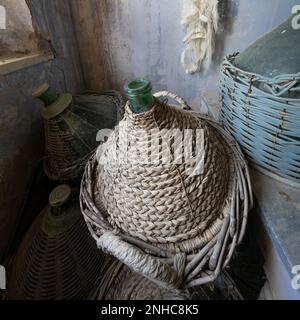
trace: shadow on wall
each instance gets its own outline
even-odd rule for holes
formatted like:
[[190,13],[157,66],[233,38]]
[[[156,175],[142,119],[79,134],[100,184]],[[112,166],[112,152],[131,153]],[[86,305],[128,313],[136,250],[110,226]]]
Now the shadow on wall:
[[228,36],[232,34],[234,22],[234,18],[238,16],[239,2],[235,2],[227,0],[219,1],[219,15],[220,19],[219,23],[220,23],[219,31],[216,36],[215,42],[216,46],[213,58],[213,63],[212,67],[217,73],[224,58],[225,45],[227,41]]

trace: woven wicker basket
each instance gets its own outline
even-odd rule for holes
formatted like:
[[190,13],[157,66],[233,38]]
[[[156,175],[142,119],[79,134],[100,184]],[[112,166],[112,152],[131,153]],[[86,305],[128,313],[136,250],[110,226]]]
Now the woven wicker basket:
[[[124,118],[116,128],[107,141],[88,162],[82,182],[81,191],[81,208],[90,231],[100,248],[113,255],[132,269],[168,289],[178,289],[203,284],[214,280],[229,262],[236,246],[241,240],[244,234],[248,211],[252,204],[252,194],[247,166],[237,144],[218,124],[192,111],[182,110],[156,100],[156,105],[148,112],[141,114],[133,114],[127,104]],[[114,162],[113,157],[116,144],[118,152],[122,152],[126,134],[128,141],[128,154],[131,155],[136,147],[145,148],[149,141],[140,135],[139,127],[159,138],[161,148],[151,150],[157,159],[164,159],[166,150],[163,146],[165,129],[191,129],[193,133],[200,128],[204,133],[203,149],[197,152],[204,154],[201,174],[192,174],[195,164],[192,160],[180,164],[150,163],[141,163],[131,160],[118,163]],[[187,105],[181,98],[167,92],[156,93],[157,98],[166,97],[176,99],[183,109],[189,109]],[[173,146],[179,142],[175,141]]]
[[49,199],[52,206],[47,206],[35,220],[22,242],[12,263],[8,284],[7,299],[37,300],[55,300],[78,299],[86,299],[90,297],[100,281],[101,271],[104,260],[104,255],[96,246],[89,234],[81,214],[78,201],[71,193],[71,189],[67,185],[62,185],[54,190],[51,194]]
[[222,101],[221,118],[224,125],[239,143],[245,153],[254,164],[258,165],[258,169],[271,176],[283,181],[300,187],[300,142],[299,138],[300,132],[300,101],[299,97],[300,87],[300,73],[296,74],[283,75],[272,78],[268,78],[264,76],[242,70],[235,65],[236,54],[227,57],[223,63],[221,77],[221,97]]

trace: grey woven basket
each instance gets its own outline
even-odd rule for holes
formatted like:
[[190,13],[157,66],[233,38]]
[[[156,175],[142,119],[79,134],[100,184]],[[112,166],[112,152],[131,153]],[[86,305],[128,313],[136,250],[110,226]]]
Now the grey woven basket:
[[235,65],[236,54],[226,57],[222,66],[220,87],[221,89],[221,100],[222,104],[221,113],[221,119],[224,125],[239,143],[247,156],[257,167],[261,171],[284,182],[300,187],[300,98],[298,97],[300,90],[300,73],[277,76],[273,78],[268,78],[264,76],[242,70]]
[[[124,118],[110,136],[107,142],[99,147],[98,151],[88,162],[82,182],[80,198],[82,212],[91,233],[100,248],[114,256],[134,271],[169,290],[176,290],[199,285],[216,280],[222,269],[227,266],[237,245],[241,242],[245,231],[248,211],[252,204],[252,196],[250,180],[247,165],[238,146],[228,133],[212,120],[191,111],[184,100],[168,92],[157,93],[156,98],[167,97],[178,101],[180,108],[156,100],[156,104],[152,110],[143,114],[133,114],[127,104]],[[121,153],[125,135],[130,140],[128,154],[132,155],[134,147],[144,148],[148,141],[136,128],[151,129],[160,141],[164,141],[164,129],[190,129],[195,131],[199,128],[204,130],[204,150],[197,151],[205,155],[203,173],[192,175],[187,173],[192,166],[189,161],[178,165],[170,164],[156,165],[130,161],[116,165],[112,156],[115,144]],[[166,150],[162,147],[153,151],[158,151],[157,158],[162,159]],[[119,136],[122,125],[127,129]]]

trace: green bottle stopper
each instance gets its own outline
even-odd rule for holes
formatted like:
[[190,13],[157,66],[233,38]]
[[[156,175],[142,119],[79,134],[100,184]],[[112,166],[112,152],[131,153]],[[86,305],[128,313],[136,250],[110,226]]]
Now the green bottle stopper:
[[55,102],[59,97],[59,96],[55,91],[50,88],[48,84],[44,83],[46,84],[43,84],[37,88],[36,88],[32,94],[34,97],[38,98],[45,103],[46,106],[48,106]]
[[57,116],[69,107],[73,99],[72,94],[68,93],[64,93],[58,94],[53,90],[51,89],[47,83],[45,83],[35,89],[32,93],[32,96],[37,98],[44,102],[44,107],[42,110],[42,115],[44,119],[49,119],[53,118]]

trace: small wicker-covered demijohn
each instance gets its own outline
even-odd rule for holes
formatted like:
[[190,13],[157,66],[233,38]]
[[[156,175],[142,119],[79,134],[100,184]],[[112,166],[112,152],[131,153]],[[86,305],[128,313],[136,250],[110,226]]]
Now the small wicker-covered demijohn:
[[42,115],[44,120],[46,149],[46,153],[44,161],[44,168],[46,173],[50,179],[65,182],[80,179],[86,162],[89,157],[99,144],[97,141],[97,133],[102,129],[112,129],[117,123],[122,112],[123,104],[122,98],[118,92],[112,91],[108,91],[101,94],[90,94],[77,96],[73,96],[69,93],[56,94],[47,84],[43,84],[33,92],[33,96],[37,97],[43,101],[45,106],[42,110]]
[[91,238],[81,215],[77,195],[71,192],[71,188],[67,185],[61,185],[52,191],[49,197],[49,203],[35,220],[22,242],[12,263],[8,284],[7,299],[36,300],[53,300],[88,299],[99,281],[101,275],[100,271],[104,261],[104,255],[96,246],[94,242]]

